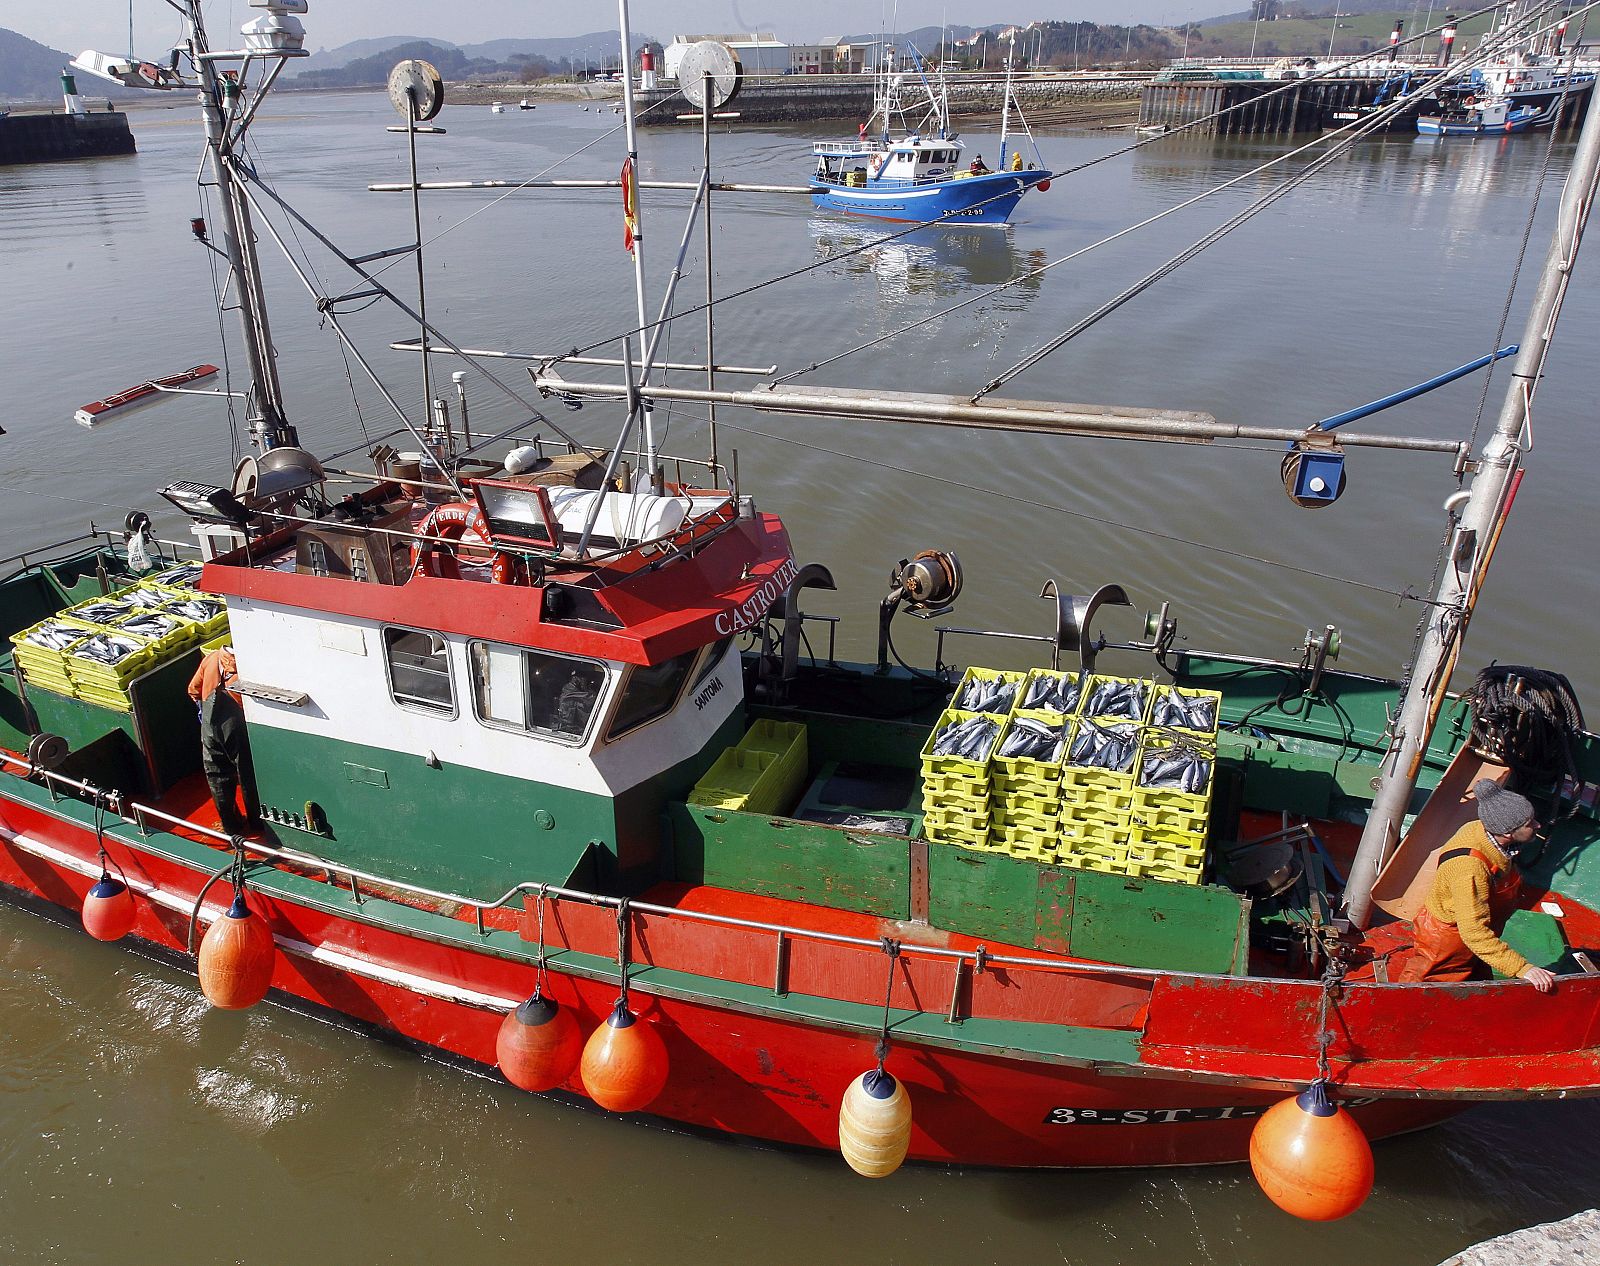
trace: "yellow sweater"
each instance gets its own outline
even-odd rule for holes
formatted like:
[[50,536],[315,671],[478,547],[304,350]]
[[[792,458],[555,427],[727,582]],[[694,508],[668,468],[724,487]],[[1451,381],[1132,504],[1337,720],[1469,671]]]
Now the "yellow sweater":
[[[1530,966],[1527,960],[1504,942],[1490,925],[1490,893],[1493,876],[1475,856],[1467,855],[1444,861],[1438,868],[1425,903],[1429,912],[1440,921],[1455,925],[1464,945],[1490,968],[1509,978],[1518,977]],[[1464,848],[1477,850],[1492,862],[1494,876],[1503,872],[1511,864],[1479,822],[1472,821],[1456,832],[1447,843],[1444,852]]]

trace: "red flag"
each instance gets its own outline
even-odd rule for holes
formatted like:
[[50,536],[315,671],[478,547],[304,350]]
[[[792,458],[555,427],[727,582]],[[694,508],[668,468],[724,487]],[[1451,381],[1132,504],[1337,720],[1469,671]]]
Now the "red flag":
[[633,161],[630,156],[624,161],[621,171],[621,184],[624,213],[624,246],[631,254],[634,249],[634,244],[638,229],[638,210]]

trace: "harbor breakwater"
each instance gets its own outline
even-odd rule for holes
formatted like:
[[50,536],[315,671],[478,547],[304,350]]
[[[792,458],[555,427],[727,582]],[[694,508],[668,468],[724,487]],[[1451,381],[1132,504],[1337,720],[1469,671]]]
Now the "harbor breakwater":
[[11,115],[0,117],[0,165],[48,162],[136,153],[136,147],[126,114],[118,111],[73,115],[63,113]]
[[[829,76],[746,81],[726,110],[737,114],[740,123],[768,124],[833,119],[865,121],[873,111],[874,89],[869,78]],[[1033,125],[1074,124],[1130,125],[1136,120],[1144,77],[1139,78],[1019,80],[1012,89],[1026,121]],[[1003,103],[1004,79],[957,80],[949,84],[949,103],[952,120],[970,120],[999,115]],[[700,116],[674,86],[636,92],[634,100],[640,126],[694,125]],[[914,98],[907,89],[911,117],[917,114]]]

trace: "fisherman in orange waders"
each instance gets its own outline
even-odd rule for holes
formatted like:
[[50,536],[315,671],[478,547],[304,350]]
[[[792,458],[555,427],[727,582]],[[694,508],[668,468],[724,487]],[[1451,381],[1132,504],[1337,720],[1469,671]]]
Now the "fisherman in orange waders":
[[[263,829],[241,696],[233,687],[238,675],[233,649],[223,648],[206,653],[188,686],[188,694],[199,706],[202,735],[202,763],[223,831],[231,836],[254,835]],[[242,791],[246,815],[239,814],[235,791]]]
[[1445,845],[1427,900],[1414,918],[1415,952],[1399,978],[1403,983],[1463,981],[1487,977],[1490,968],[1505,976],[1526,978],[1540,993],[1551,993],[1556,977],[1547,969],[1532,965],[1499,937],[1518,902],[1521,879],[1514,860],[1539,827],[1531,802],[1487,778],[1474,785],[1479,820],[1463,826]]

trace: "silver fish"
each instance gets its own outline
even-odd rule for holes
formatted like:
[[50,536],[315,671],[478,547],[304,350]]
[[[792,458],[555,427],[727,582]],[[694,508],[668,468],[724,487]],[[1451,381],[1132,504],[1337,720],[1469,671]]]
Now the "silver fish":
[[945,756],[957,756],[968,760],[979,761],[986,759],[999,729],[999,723],[986,716],[978,715],[948,725],[938,736],[931,750],[934,755]]
[[1037,710],[1050,710],[1065,714],[1072,712],[1076,706],[1081,692],[1081,686],[1076,678],[1069,677],[1060,679],[1047,676],[1039,676],[1029,681],[1022,707]]

